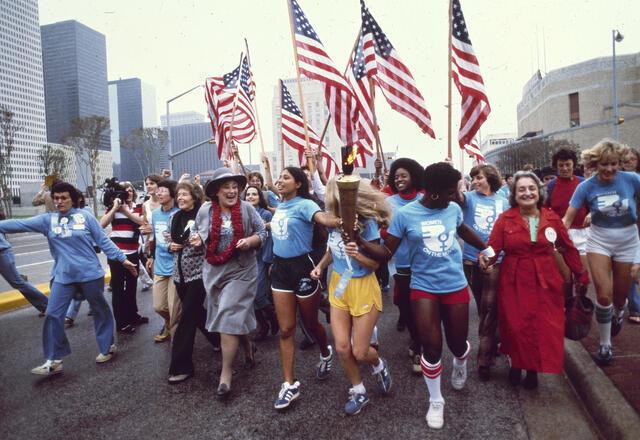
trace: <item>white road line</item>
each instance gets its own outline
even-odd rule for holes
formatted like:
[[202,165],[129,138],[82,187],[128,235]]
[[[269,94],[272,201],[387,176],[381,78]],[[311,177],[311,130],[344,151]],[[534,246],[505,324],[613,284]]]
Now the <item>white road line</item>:
[[32,244],[27,244],[12,246],[12,249],[23,248],[25,247],[40,246],[44,244],[48,244],[46,240],[43,240],[39,242],[30,243]]
[[49,248],[41,250],[35,251],[22,253],[18,253],[14,254],[16,257],[21,256],[30,255],[45,252],[49,252]]
[[16,266],[18,269],[28,267],[33,266],[50,263],[54,261],[55,260],[47,260],[39,262],[27,264],[18,266]]

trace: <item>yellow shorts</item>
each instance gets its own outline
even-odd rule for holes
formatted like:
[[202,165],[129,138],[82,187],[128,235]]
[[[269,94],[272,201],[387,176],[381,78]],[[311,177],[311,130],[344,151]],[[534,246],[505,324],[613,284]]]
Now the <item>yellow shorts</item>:
[[336,287],[340,280],[340,276],[337,272],[332,271],[329,284],[329,301],[331,305],[339,309],[349,312],[351,316],[361,316],[369,313],[374,306],[378,311],[382,312],[382,300],[380,287],[374,272],[360,278],[352,278],[347,286],[341,298],[336,298],[334,294]]

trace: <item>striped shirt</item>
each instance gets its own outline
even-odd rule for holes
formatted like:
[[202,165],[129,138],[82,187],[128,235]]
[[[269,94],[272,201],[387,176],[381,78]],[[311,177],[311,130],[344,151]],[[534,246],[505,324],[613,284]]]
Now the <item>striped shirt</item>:
[[[112,223],[112,232],[109,234],[111,239],[120,250],[127,255],[133,254],[137,252],[139,247],[139,239],[140,233],[138,224],[131,220],[124,214],[119,211],[115,213]],[[133,213],[142,216],[142,205],[136,205],[132,210]]]

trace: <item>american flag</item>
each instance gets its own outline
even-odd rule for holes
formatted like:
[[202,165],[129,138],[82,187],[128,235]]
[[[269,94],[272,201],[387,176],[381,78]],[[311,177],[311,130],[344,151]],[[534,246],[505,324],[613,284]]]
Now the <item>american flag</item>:
[[[229,158],[233,155],[228,147],[229,142],[248,143],[254,139],[256,132],[255,116],[251,103],[255,95],[255,84],[249,68],[247,57],[245,56],[238,67],[231,72],[219,77],[207,78],[205,96],[208,106],[214,137],[218,145],[218,158]],[[230,132],[233,121],[233,133]],[[233,110],[235,105],[235,117]]]
[[479,160],[485,160],[474,139],[481,126],[487,118],[491,110],[480,71],[478,61],[475,55],[459,0],[453,0],[452,7],[452,75],[456,86],[462,98],[461,120],[458,138],[460,147]]
[[[294,101],[284,83],[281,80],[281,130],[284,143],[298,151],[301,166],[305,159],[305,150],[306,146],[304,126],[302,114],[299,108]],[[339,172],[339,167],[327,150],[320,142],[319,138],[315,131],[307,124],[308,135],[310,146],[315,153],[319,149],[322,154],[324,165],[322,172],[329,178]]]
[[357,123],[359,110],[358,103],[350,86],[342,74],[338,71],[326,52],[318,36],[301,9],[296,0],[290,0],[290,6],[292,15],[298,64],[300,73],[308,78],[322,82],[324,86],[325,100],[337,131],[339,137],[344,144],[350,145],[358,141]]
[[409,70],[401,60],[396,50],[369,11],[363,0],[361,0],[362,27],[359,41],[356,48],[353,66],[354,74],[360,83],[364,82],[362,77],[366,75],[374,80],[381,89],[387,101],[392,108],[416,123],[423,132],[435,138],[430,115],[426,108],[424,98],[418,89],[414,79]]

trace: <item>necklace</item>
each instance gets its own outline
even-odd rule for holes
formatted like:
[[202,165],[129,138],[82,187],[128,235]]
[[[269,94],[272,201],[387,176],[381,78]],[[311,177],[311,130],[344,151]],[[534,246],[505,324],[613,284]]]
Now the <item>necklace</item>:
[[211,227],[209,236],[210,240],[207,247],[206,258],[209,263],[213,265],[220,265],[225,263],[230,260],[238,242],[244,235],[241,211],[241,203],[239,199],[231,209],[231,222],[233,230],[233,239],[227,248],[218,253],[217,250],[220,240],[222,224],[221,211],[220,205],[216,201],[212,201]]

